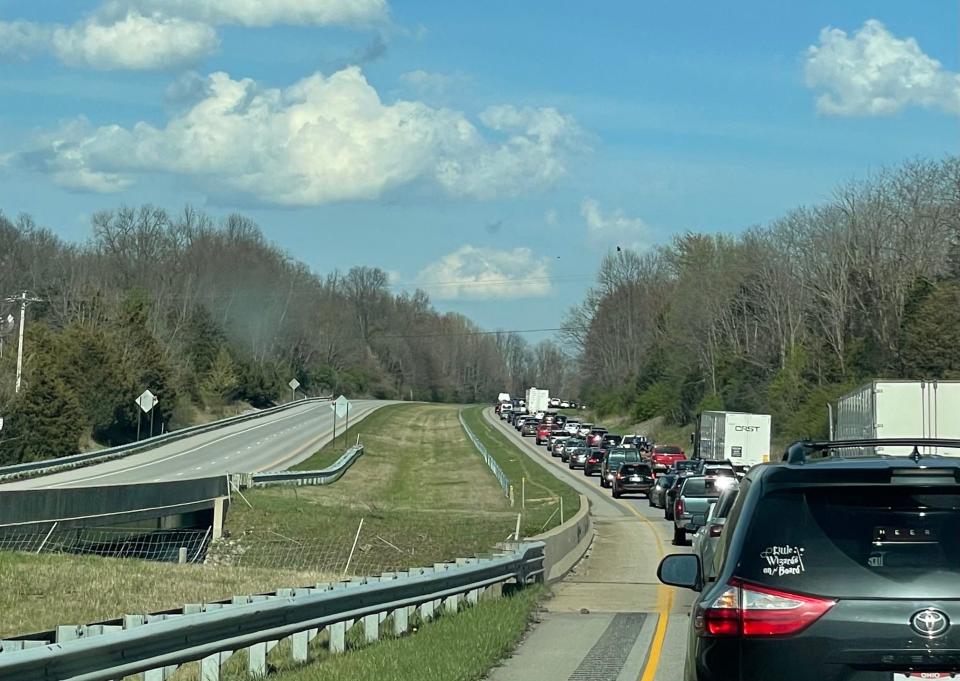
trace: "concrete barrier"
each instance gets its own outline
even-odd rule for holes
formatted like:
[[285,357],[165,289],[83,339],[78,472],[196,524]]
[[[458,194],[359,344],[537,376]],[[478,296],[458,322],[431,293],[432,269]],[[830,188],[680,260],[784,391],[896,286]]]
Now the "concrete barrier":
[[546,582],[552,583],[560,580],[580,561],[587,551],[594,537],[594,533],[589,499],[580,493],[580,507],[577,513],[556,528],[524,540],[543,542],[545,547],[544,568]]

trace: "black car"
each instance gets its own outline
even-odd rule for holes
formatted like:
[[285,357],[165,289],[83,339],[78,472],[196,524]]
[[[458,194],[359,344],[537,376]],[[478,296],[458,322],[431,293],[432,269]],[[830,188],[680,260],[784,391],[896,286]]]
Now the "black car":
[[606,453],[605,451],[599,448],[591,448],[588,456],[584,465],[584,475],[590,477],[601,472],[604,457]]
[[[799,443],[791,447],[781,463],[753,467],[744,478],[715,550],[716,579],[707,583],[698,555],[668,555],[657,572],[662,582],[698,591],[690,619],[684,677],[686,681],[735,681],[776,679],[783,681],[898,681],[953,678],[960,673],[960,536],[960,458],[918,453],[934,445],[960,453],[960,440],[902,440]],[[911,456],[844,457],[841,447],[854,445],[866,447],[894,444],[916,446]],[[831,450],[838,455],[814,458]]]
[[607,488],[612,486],[616,472],[621,464],[626,463],[641,463],[641,458],[640,454],[637,450],[630,448],[620,448],[608,450],[602,461],[600,473],[600,481],[601,487]]
[[653,472],[649,463],[624,463],[619,466],[615,474],[612,485],[612,494],[615,499],[627,494],[639,494],[648,496],[654,484]]
[[615,434],[608,433],[602,437],[602,444],[605,448],[610,449],[620,447],[623,440],[623,436]]
[[664,508],[666,491],[672,486],[677,476],[672,473],[666,473],[658,476],[655,483],[648,496],[649,505],[654,508]]

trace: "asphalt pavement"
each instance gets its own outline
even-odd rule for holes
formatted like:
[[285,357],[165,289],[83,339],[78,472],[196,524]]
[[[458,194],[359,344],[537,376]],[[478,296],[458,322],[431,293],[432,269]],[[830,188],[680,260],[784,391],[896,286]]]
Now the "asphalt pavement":
[[508,660],[490,674],[490,681],[677,681],[681,680],[687,621],[694,594],[664,586],[656,579],[656,569],[664,554],[690,550],[671,546],[672,525],[664,520],[662,510],[650,508],[646,497],[613,499],[609,491],[599,487],[599,476],[586,477],[581,470],[571,470],[530,438],[522,438],[511,426],[486,409],[485,416],[545,468],[591,499],[596,536],[589,553],[565,579],[555,586],[540,621]]
[[[181,480],[242,472],[255,472],[286,469],[306,459],[331,440],[333,433],[333,412],[328,402],[310,402],[283,411],[193,436],[119,459],[59,473],[3,484],[0,489],[29,489],[59,487],[77,487]],[[356,400],[351,402],[350,423],[355,424],[388,401]],[[345,419],[338,419],[337,426],[338,435],[345,427]]]

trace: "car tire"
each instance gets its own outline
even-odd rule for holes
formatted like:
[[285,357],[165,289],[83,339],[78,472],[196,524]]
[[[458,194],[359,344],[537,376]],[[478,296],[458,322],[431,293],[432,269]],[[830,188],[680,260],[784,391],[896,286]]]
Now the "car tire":
[[648,503],[649,507],[654,508],[655,508],[655,505],[652,498],[648,495]]
[[674,526],[674,534],[672,544],[675,546],[685,546],[687,542],[686,541],[686,535],[683,529]]
[[612,493],[613,498],[619,499],[622,495],[622,493],[614,489]]

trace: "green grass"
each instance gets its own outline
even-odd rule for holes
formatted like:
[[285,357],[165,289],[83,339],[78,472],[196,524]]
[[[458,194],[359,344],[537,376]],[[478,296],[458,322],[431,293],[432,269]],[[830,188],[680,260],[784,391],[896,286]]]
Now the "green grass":
[[[392,630],[389,618],[381,627],[381,641],[364,646],[356,635],[348,654],[331,656],[327,651],[320,636],[312,647],[310,664],[292,670],[280,651],[269,660],[280,672],[269,677],[278,681],[370,681],[382,679],[392,681],[477,681],[485,677],[488,671],[515,648],[527,627],[544,591],[542,587],[529,587],[498,599],[482,600],[477,606],[466,608],[454,615],[444,615],[426,624],[419,624],[416,633],[398,638],[385,633]],[[227,681],[237,681],[248,678],[245,674],[228,671],[224,676]]]
[[235,569],[209,566],[183,565],[87,556],[41,555],[0,551],[0,638],[49,630],[60,624],[81,624],[116,618],[123,614],[143,614],[191,603],[219,600],[237,594],[254,594],[326,580],[331,576],[315,571],[288,571],[273,569]]
[[[571,487],[534,461],[505,434],[490,423],[483,415],[484,407],[475,406],[463,409],[463,418],[473,433],[482,441],[488,452],[497,462],[514,486],[517,512],[523,512],[522,531],[525,536],[532,536],[559,524],[560,518],[558,513],[559,497],[563,498],[565,521],[579,510],[580,495]],[[525,478],[527,509],[520,509],[521,487]]]
[[293,466],[290,470],[320,470],[333,464],[348,448],[356,443],[358,434],[364,444],[367,440],[367,435],[373,435],[386,432],[386,428],[394,422],[393,411],[395,407],[403,407],[412,405],[395,405],[380,408],[360,421],[353,424],[344,433],[338,430],[336,439],[328,443],[307,459]]
[[458,557],[487,553],[497,544],[508,537],[516,520],[496,481],[464,434],[458,420],[458,406],[411,404],[383,407],[359,425],[366,452],[336,484],[320,487],[270,487],[243,492],[253,508],[238,500],[232,505],[226,524],[225,562],[241,551],[247,563],[265,565],[299,565],[298,551],[309,563],[320,550],[335,557],[348,553],[361,519],[364,524],[350,573],[367,574],[449,560]]

